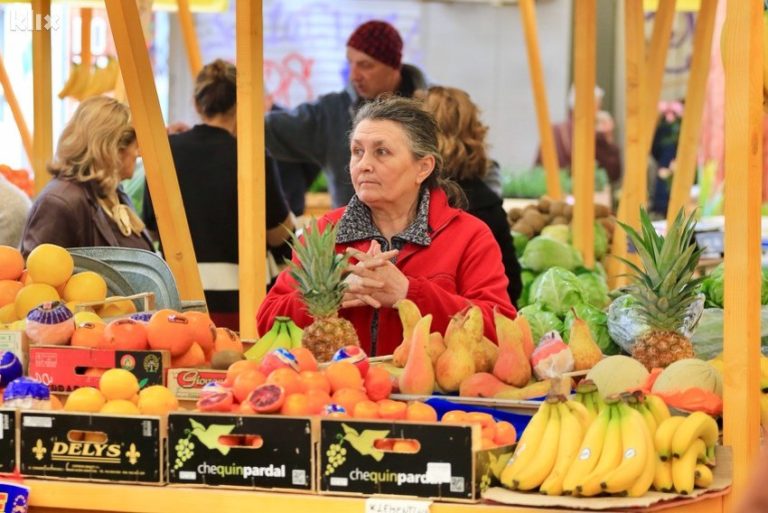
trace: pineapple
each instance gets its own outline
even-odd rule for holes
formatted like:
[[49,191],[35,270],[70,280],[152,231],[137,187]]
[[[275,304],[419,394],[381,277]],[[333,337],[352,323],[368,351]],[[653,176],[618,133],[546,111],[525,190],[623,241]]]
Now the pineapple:
[[297,289],[309,313],[315,321],[303,331],[302,344],[311,351],[319,362],[329,361],[337,350],[346,345],[359,345],[357,334],[352,324],[347,320],[337,315],[347,286],[343,279],[346,272],[349,256],[345,254],[337,254],[335,250],[337,227],[329,223],[322,231],[318,228],[316,220],[312,220],[308,231],[304,233],[303,241],[299,241],[295,236],[292,245],[299,263],[290,262],[291,275],[296,282]]
[[637,301],[639,313],[651,330],[634,341],[632,357],[644,364],[650,370],[657,367],[663,368],[680,359],[695,357],[691,341],[680,333],[688,309],[697,299],[701,278],[692,278],[702,250],[697,248],[694,239],[695,220],[693,214],[687,219],[682,208],[664,237],[657,234],[646,212],[641,208],[641,234],[622,222],[621,224],[637,251],[641,261],[642,269],[631,262],[624,260],[632,269],[633,282],[629,286],[627,292]]

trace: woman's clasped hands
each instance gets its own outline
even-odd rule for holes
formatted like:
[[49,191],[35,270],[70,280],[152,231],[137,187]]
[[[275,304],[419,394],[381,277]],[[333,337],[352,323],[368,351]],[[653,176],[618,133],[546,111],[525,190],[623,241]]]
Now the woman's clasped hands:
[[345,279],[348,286],[343,299],[342,308],[369,306],[374,308],[391,307],[398,301],[406,297],[409,283],[408,279],[390,260],[399,254],[398,250],[393,250],[382,252],[380,244],[374,239],[366,253],[353,248],[348,248],[347,252],[358,261],[348,267],[349,273]]

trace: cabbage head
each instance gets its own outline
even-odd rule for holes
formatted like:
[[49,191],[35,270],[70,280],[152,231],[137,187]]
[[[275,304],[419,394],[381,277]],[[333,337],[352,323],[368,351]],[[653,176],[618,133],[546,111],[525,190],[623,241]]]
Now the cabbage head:
[[595,259],[600,260],[605,256],[608,250],[608,233],[602,223],[596,221],[594,224],[594,253]]
[[610,300],[608,294],[608,287],[604,278],[595,272],[589,272],[576,275],[580,283],[585,302],[597,308],[602,309],[606,307]]
[[544,334],[553,330],[561,332],[563,327],[560,319],[553,313],[542,309],[539,304],[531,304],[519,310],[518,313],[526,318],[530,326],[534,342],[537,345]]
[[526,246],[520,259],[521,265],[525,268],[530,269],[536,272],[541,272],[553,267],[561,267],[570,271],[583,264],[580,253],[574,247],[549,237],[539,236],[530,240]]
[[579,279],[570,271],[560,267],[554,267],[547,270],[535,280],[530,290],[529,301],[538,304],[543,308],[561,317],[565,315],[572,307],[585,302],[585,298]]
[[[702,281],[702,291],[706,297],[706,307],[710,308],[723,308],[724,304],[724,268],[722,262]],[[761,275],[761,304],[764,305],[768,304],[768,269],[763,268]]]

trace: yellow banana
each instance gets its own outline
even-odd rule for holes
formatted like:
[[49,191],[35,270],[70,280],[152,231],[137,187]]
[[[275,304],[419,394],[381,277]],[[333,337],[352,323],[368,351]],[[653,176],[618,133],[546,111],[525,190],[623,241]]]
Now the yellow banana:
[[576,458],[572,463],[566,474],[563,484],[563,494],[572,494],[580,480],[594,470],[600,458],[611,416],[611,410],[606,407],[590,425],[586,432]]
[[490,469],[494,477],[499,481],[503,470],[506,466],[512,456],[512,452],[505,452],[497,457],[492,453],[488,453],[491,460]]
[[705,413],[701,412],[694,412],[685,419],[675,432],[672,439],[671,448],[673,457],[678,458],[682,456],[691,445],[695,439],[702,438],[707,447],[714,446],[718,440],[719,434],[717,423],[712,417]]
[[557,407],[554,405],[550,407],[551,413],[535,458],[525,466],[521,466],[515,475],[512,480],[512,488],[518,490],[525,491],[532,490],[540,486],[545,479],[552,471],[558,454],[558,450],[561,428],[561,424],[560,413]]
[[248,360],[259,362],[268,351],[272,345],[279,331],[280,325],[279,321],[275,321],[269,331],[262,336],[255,344],[244,353],[244,357]]
[[551,409],[549,402],[544,402],[533,416],[524,430],[517,445],[515,452],[501,473],[500,481],[502,485],[508,488],[512,488],[512,481],[517,471],[525,466],[536,458],[538,449],[541,443],[544,433],[549,421]]
[[760,399],[760,413],[761,425],[765,431],[768,427],[768,394],[762,392]]
[[681,457],[672,460],[672,477],[675,490],[679,493],[685,495],[691,494],[694,488],[695,474],[695,470],[698,458],[704,458],[706,453],[706,446],[703,440],[699,438],[695,438],[689,448],[682,453]]
[[569,400],[564,403],[569,411],[578,418],[582,427],[582,433],[586,433],[590,425],[594,420],[594,418],[586,408],[583,404],[573,400]]
[[292,348],[302,347],[303,331],[300,327],[295,324],[292,319],[286,317],[285,326],[287,327],[291,341]]
[[654,489],[660,492],[674,492],[674,485],[672,479],[672,462],[669,460],[663,462],[657,453],[655,464],[655,473],[653,483]]
[[[556,405],[560,416],[560,434],[556,459],[553,468],[540,487],[540,492],[549,495],[561,495],[563,491],[563,483],[567,472],[577,456],[582,442],[585,429],[582,419],[573,412],[564,401]],[[583,404],[578,405],[583,408]],[[585,409],[581,411],[586,413]]]
[[267,352],[272,352],[280,348],[288,350],[292,348],[290,335],[287,328],[283,322],[281,322],[279,327],[279,331],[272,344]]
[[694,473],[694,483],[695,487],[702,488],[708,488],[712,483],[714,479],[713,473],[711,469],[707,466],[699,463],[695,466]]
[[591,392],[584,395],[584,405],[591,417],[596,418],[599,412],[594,402],[594,394],[595,393]]
[[627,491],[638,481],[646,468],[651,466],[648,462],[648,452],[653,449],[649,445],[649,431],[641,413],[623,402],[619,405],[621,417],[622,459],[619,465],[604,476],[601,482],[601,488],[605,491],[613,494]]
[[657,395],[651,394],[647,394],[645,397],[644,403],[647,408],[653,415],[658,425],[662,422],[670,417],[671,415],[667,406],[663,399]]
[[622,449],[621,416],[617,405],[610,405],[611,415],[604,442],[599,459],[593,470],[588,474],[582,476],[580,481],[575,488],[575,494],[583,496],[592,496],[596,495],[602,491],[601,484],[605,476],[616,468],[621,463],[623,451]]
[[656,463],[658,456],[653,447],[654,443],[652,434],[646,430],[645,434],[647,451],[646,452],[644,467],[642,472],[638,478],[631,485],[628,490],[628,496],[633,497],[639,497],[648,492],[652,485],[655,477],[656,469]]
[[655,448],[662,461],[666,461],[672,457],[671,450],[672,437],[677,429],[684,421],[686,417],[677,416],[673,416],[662,422],[658,427],[654,436]]
[[596,410],[599,412],[606,408],[606,404],[603,399],[601,394],[600,394],[599,390],[596,389],[592,395],[592,399],[594,403]]
[[656,420],[654,416],[651,412],[645,405],[644,401],[639,401],[635,404],[634,409],[640,413],[646,424],[650,433],[655,434],[657,428],[657,424]]

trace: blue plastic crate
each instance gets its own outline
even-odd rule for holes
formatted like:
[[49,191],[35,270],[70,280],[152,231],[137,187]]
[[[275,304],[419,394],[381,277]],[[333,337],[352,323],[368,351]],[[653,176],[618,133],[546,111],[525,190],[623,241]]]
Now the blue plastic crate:
[[453,410],[460,410],[468,412],[483,412],[492,415],[496,421],[506,421],[511,423],[514,427],[519,437],[531,419],[532,415],[510,412],[487,407],[466,404],[453,402],[448,399],[433,397],[426,400],[425,402],[434,408],[440,419],[447,412]]

